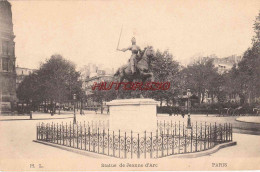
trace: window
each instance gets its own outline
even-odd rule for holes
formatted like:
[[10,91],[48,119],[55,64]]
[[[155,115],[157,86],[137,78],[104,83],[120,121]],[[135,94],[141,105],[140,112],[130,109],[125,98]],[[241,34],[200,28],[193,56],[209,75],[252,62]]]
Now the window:
[[8,53],[8,41],[3,41],[2,44],[2,51],[4,55],[7,55]]
[[13,55],[14,53],[14,45],[11,43],[9,43],[8,46],[8,55]]
[[8,71],[8,59],[4,58],[2,60],[2,70],[7,71]]

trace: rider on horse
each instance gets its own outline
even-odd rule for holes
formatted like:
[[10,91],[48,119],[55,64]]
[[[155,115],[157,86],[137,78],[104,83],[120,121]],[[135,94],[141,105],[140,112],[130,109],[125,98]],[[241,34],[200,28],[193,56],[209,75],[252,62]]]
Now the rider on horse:
[[[130,47],[121,49],[117,49],[117,50],[122,51],[124,52],[128,50],[132,51],[132,54],[129,60],[131,68],[131,71],[133,75],[136,71],[136,67],[137,61],[139,61],[141,57],[140,55],[141,51],[140,47],[136,45],[136,40],[134,36],[131,41],[132,43],[132,45]],[[139,56],[138,54],[139,51]]]

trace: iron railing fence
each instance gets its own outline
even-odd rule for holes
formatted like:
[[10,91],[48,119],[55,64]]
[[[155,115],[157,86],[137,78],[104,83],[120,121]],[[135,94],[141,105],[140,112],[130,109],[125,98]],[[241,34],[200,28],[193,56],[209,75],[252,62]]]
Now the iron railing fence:
[[108,129],[93,128],[79,124],[74,125],[72,124],[44,124],[44,123],[37,125],[37,140],[61,145],[87,151],[124,159],[141,158],[159,158],[172,155],[183,154],[202,151],[210,149],[219,144],[232,141],[232,125],[227,123],[223,124],[197,124],[188,127],[178,122],[176,125],[175,123],[170,127],[166,127],[162,129],[157,129],[156,132],[149,132],[145,131],[142,133],[116,131],[111,131]]

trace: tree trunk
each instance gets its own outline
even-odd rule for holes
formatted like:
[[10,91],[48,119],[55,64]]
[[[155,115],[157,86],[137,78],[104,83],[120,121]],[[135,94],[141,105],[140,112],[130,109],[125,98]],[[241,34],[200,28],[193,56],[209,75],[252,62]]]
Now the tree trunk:
[[103,114],[103,100],[101,98],[101,114]]
[[83,100],[81,100],[80,103],[80,113],[82,116],[83,112]]
[[47,104],[45,99],[44,104],[44,113],[48,112],[47,111],[47,106],[46,108]]
[[53,102],[51,99],[50,112],[52,117],[54,115],[54,111]]
[[59,103],[59,114],[60,116],[61,107],[61,103]]

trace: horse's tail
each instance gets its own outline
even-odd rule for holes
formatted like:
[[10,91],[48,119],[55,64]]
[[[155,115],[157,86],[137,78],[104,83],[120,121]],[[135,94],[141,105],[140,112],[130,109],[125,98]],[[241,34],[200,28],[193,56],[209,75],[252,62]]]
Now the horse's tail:
[[119,68],[114,75],[115,76],[119,76],[120,74],[120,68]]

